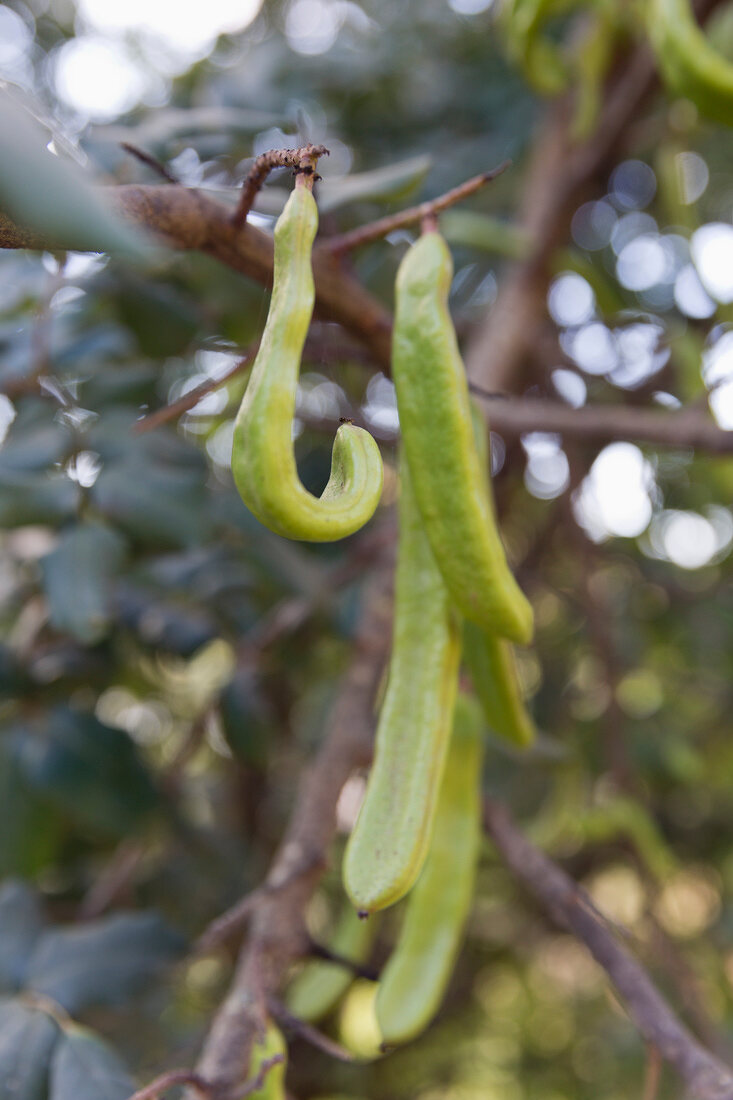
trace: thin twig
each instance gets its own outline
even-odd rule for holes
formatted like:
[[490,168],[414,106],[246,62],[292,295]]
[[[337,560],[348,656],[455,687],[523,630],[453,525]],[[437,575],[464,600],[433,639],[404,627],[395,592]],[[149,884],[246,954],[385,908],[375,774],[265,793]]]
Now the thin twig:
[[272,865],[267,884],[281,888],[261,894],[251,910],[249,936],[241,952],[230,989],[211,1026],[197,1067],[202,1076],[235,1085],[247,1070],[254,1041],[263,1019],[260,990],[267,996],[276,996],[293,962],[308,953],[304,911],[318,881],[336,829],[336,803],[347,778],[370,757],[374,723],[373,704],[389,642],[393,556],[391,539],[390,548],[375,569],[364,596],[365,611],[355,643],[355,656],[330,715],[328,733],[300,785],[288,829]]
[[251,209],[257,194],[264,184],[269,172],[280,167],[289,167],[301,172],[312,170],[312,163],[322,156],[329,155],[329,150],[324,145],[308,145],[298,149],[276,149],[267,151],[257,156],[245,179],[237,208],[232,218],[232,225],[238,228],[244,224]]
[[330,948],[311,939],[309,945],[309,954],[315,958],[339,965],[356,976],[372,981],[377,981],[379,972],[374,968],[355,961],[334,951]]
[[155,429],[168,422],[177,418],[194,407],[203,397],[219,388],[251,366],[259,346],[259,340],[227,371],[219,377],[208,379],[184,394],[176,400],[137,421],[133,428],[134,434],[141,434]]
[[441,211],[465,199],[502,174],[511,164],[511,160],[506,160],[497,167],[470,179],[433,200],[429,201],[331,238],[323,243],[322,247],[336,256],[385,236],[396,229],[434,217]]
[[643,1089],[642,1096],[642,1100],[656,1100],[661,1079],[662,1059],[658,1049],[655,1045],[648,1044]]
[[291,1013],[281,1001],[274,997],[270,996],[267,1001],[269,1010],[276,1020],[295,1035],[338,1061],[350,1063],[356,1060],[354,1056],[345,1048],[299,1017]]
[[241,1088],[236,1090],[236,1100],[244,1100],[244,1098],[263,1088],[265,1080],[270,1071],[276,1066],[283,1063],[285,1059],[283,1053],[277,1053],[262,1061],[257,1074]]
[[80,921],[91,920],[101,915],[118,898],[129,891],[140,864],[146,853],[146,847],[140,841],[128,838],[120,842],[110,861],[97,876],[78,907],[77,916]]
[[625,1002],[631,1019],[639,1032],[679,1074],[696,1100],[733,1100],[733,1072],[703,1047],[681,1022],[641,965],[618,940],[607,923],[598,913],[583,890],[563,871],[529,842],[512,821],[505,807],[487,800],[484,805],[484,823],[500,854],[512,872],[557,923],[566,928],[586,945]]
[[166,1071],[149,1084],[132,1095],[128,1100],[157,1100],[160,1095],[172,1087],[179,1085],[186,1085],[197,1091],[201,1096],[208,1097],[213,1096],[213,1086],[193,1071],[182,1069]]
[[[290,876],[276,881],[270,878],[262,885],[255,889],[209,924],[194,945],[194,953],[207,953],[220,945],[241,930],[255,908],[264,898],[287,888],[293,880],[301,876],[308,870],[312,870],[316,864],[316,856],[307,867],[305,862],[294,869]],[[318,856],[318,866],[322,866],[322,859]]]
[[179,180],[175,176],[166,166],[151,154],[131,143],[123,141],[120,145],[122,149],[142,163],[149,167],[160,177],[171,184],[178,184]]

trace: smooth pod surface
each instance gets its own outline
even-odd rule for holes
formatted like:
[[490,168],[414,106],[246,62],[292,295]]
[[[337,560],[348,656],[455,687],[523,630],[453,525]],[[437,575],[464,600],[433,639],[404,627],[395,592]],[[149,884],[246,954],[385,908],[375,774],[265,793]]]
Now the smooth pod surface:
[[410,476],[403,456],[401,464],[401,485],[393,641],[387,687],[376,734],[375,755],[363,803],[345,851],[343,873],[345,889],[357,910],[371,912],[394,904],[411,889],[421,870],[427,853],[449,737],[457,685],[461,647],[460,624],[427,539],[412,490]]
[[376,998],[376,1015],[384,1043],[389,1046],[407,1042],[426,1028],[438,1010],[453,970],[473,896],[481,833],[480,801],[482,719],[479,706],[472,697],[461,694],[456,701],[453,727],[429,852],[423,871],[407,900],[404,920],[396,946],[382,974]]
[[[289,1010],[301,1019],[315,1024],[331,1013],[354,980],[354,970],[337,962],[319,959],[308,962],[296,977],[287,991],[286,1002]],[[363,963],[367,958],[372,946],[378,924],[377,919],[361,920],[351,906],[347,905],[343,911],[329,946],[334,953],[355,963]]]
[[[466,620],[464,624],[463,656],[470,673],[474,688],[483,709],[485,720],[493,732],[520,747],[526,747],[534,742],[536,734],[534,724],[525,705],[520,684],[515,653],[512,643]],[[489,437],[486,423],[475,401],[470,400],[471,414],[475,447],[492,511],[494,507],[493,497],[489,474]]]
[[310,255],[318,223],[317,207],[310,190],[296,186],[278,220],[275,231],[273,291],[266,326],[234,428],[232,470],[237,489],[248,508],[269,529],[288,538],[309,541],[332,541],[348,536],[362,527],[373,515],[381,495],[384,474],[378,446],[369,433],[350,423],[341,423],[334,440],[330,480],[319,499],[308,492],[300,481],[295,460],[292,435],[300,361],[313,309],[315,294]]
[[733,65],[712,46],[696,20],[689,0],[647,0],[647,24],[650,40],[664,81],[672,91],[691,100],[703,115],[729,126],[733,126]]
[[393,341],[393,370],[403,442],[418,505],[430,544],[453,600],[464,616],[487,630],[524,644],[531,640],[533,629],[532,608],[509,570],[474,443],[467,381],[447,303],[453,268],[448,246],[437,232],[427,232],[409,249],[399,268],[396,286],[396,311]]
[[524,702],[519,679],[515,654],[511,643],[487,632],[467,621],[464,625],[464,657],[470,673],[473,686],[482,706],[486,722],[494,733],[520,747],[526,747],[532,744],[536,735],[535,727]]

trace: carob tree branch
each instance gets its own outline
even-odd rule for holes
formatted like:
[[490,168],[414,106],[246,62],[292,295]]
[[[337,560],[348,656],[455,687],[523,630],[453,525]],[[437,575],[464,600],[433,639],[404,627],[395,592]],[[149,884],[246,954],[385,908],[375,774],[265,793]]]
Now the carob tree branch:
[[436,198],[359,227],[349,232],[330,237],[322,246],[333,254],[338,255],[383,237],[397,229],[412,224],[422,222],[468,197],[499,176],[510,166],[511,161],[507,160],[495,168],[472,178]]
[[601,405],[572,408],[555,401],[531,398],[506,398],[495,395],[488,397],[479,387],[471,386],[472,390],[487,409],[491,428],[505,435],[514,436],[528,432],[549,432],[595,443],[604,443],[621,440],[634,440],[673,447],[690,447],[711,453],[724,454],[733,453],[733,431],[719,428],[705,409],[692,407],[668,412],[638,407],[611,405]]
[[[165,244],[176,249],[200,251],[266,286],[271,286],[273,270],[273,241],[271,236],[248,223],[240,227],[233,224],[230,208],[199,191],[167,184],[163,185],[124,185],[105,189],[110,205],[127,221],[154,234]],[[389,372],[391,333],[391,318],[388,311],[323,247],[314,249],[313,266],[316,289],[316,316],[323,320],[336,322],[361,339],[382,369]],[[17,225],[0,211],[0,247],[51,250],[76,249],[79,242],[62,234],[54,240]]]
[[221,1096],[247,1079],[252,1043],[263,1028],[268,998],[276,997],[293,961],[308,954],[309,940],[304,921],[305,907],[325,867],[336,827],[335,810],[340,791],[354,769],[369,762],[373,732],[373,702],[389,645],[393,546],[391,538],[364,592],[365,612],[355,644],[354,658],[331,711],[327,734],[310,769],[300,783],[291,820],[261,892],[249,908],[249,933],[238,959],[231,987],[208,1033],[196,1071],[206,1080],[214,1083]]
[[279,167],[289,167],[302,171],[314,171],[313,166],[319,157],[330,155],[330,151],[323,145],[314,145],[310,144],[298,149],[283,149],[269,150],[257,156],[244,182],[237,209],[232,218],[232,224],[239,228],[244,224],[256,197],[270,172]]
[[557,923],[568,930],[585,945],[606,973],[625,1003],[632,1021],[643,1038],[679,1073],[694,1100],[733,1100],[733,1072],[702,1046],[681,1022],[658,990],[645,970],[618,939],[584,892],[569,876],[531,844],[519,830],[504,807],[487,800],[484,805],[485,826],[502,858],[515,876]]

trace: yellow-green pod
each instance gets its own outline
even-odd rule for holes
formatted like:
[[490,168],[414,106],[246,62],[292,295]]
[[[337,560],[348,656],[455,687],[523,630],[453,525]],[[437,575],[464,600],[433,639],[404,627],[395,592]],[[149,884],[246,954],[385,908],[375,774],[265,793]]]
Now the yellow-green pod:
[[404,449],[426,534],[453,601],[465,617],[486,629],[521,643],[529,643],[533,629],[532,609],[509,569],[474,446],[467,381],[447,303],[453,268],[450,252],[438,232],[427,232],[410,248],[400,264],[396,284],[396,310],[393,341],[393,370]]
[[[301,1019],[311,1023],[320,1021],[334,1010],[354,979],[353,970],[338,962],[320,959],[307,962],[287,990],[286,1003],[291,1012]],[[346,906],[342,913],[332,940],[329,945],[334,953],[354,963],[361,964],[367,959],[373,943],[378,923],[376,919],[366,920],[360,919],[352,906]]]
[[533,743],[536,735],[535,727],[524,703],[519,680],[515,653],[511,644],[477,627],[467,621],[464,626],[464,657],[470,673],[474,689],[480,701],[487,724],[494,733],[523,748]]
[[320,499],[308,492],[299,479],[294,455],[292,434],[300,361],[314,305],[314,284],[311,266],[311,251],[318,223],[317,207],[311,191],[296,185],[275,228],[273,291],[267,321],[245,394],[235,422],[232,456],[232,471],[238,491],[248,508],[269,529],[288,538],[318,542],[337,540],[356,532],[372,517],[381,496],[384,472],[378,446],[368,432],[347,422],[340,425],[334,441],[330,479]]
[[454,967],[473,896],[481,833],[481,737],[482,719],[479,706],[472,697],[460,694],[456,702],[453,728],[429,852],[423,871],[407,900],[404,920],[397,944],[381,976],[376,999],[376,1015],[384,1043],[391,1046],[409,1041],[426,1028],[438,1010]]
[[710,43],[696,20],[689,0],[647,0],[647,29],[662,77],[672,92],[690,99],[704,116],[728,125],[733,125],[733,64],[718,53]]
[[376,734],[375,755],[362,806],[345,851],[343,873],[345,889],[357,910],[367,913],[382,909],[398,901],[411,889],[422,868],[427,853],[450,731],[458,679],[461,645],[460,623],[427,540],[411,486],[411,479],[402,456],[399,537],[392,650],[387,687]]
[[250,1100],[285,1100],[286,1095],[285,1084],[285,1077],[287,1058],[287,1045],[279,1028],[269,1019],[263,1041],[254,1040],[249,1075],[249,1080],[256,1078],[264,1062],[276,1055],[282,1055],[284,1059],[267,1070],[262,1087],[249,1094]]
[[[493,732],[521,747],[525,747],[533,743],[536,733],[534,724],[525,706],[519,680],[513,644],[467,621],[464,625],[463,650],[474,688],[483,709],[486,721]],[[493,500],[489,474],[489,440],[485,421],[476,402],[471,400],[471,412],[475,446],[484,478],[486,491],[493,509]]]

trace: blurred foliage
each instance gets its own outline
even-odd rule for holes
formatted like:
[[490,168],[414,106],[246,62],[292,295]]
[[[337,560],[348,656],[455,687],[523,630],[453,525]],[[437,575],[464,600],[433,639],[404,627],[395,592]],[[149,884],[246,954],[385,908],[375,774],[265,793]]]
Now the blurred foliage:
[[[173,1064],[190,1064],[229,974],[224,958],[174,960],[208,922],[260,880],[286,823],[299,777],[318,743],[358,623],[368,544],[358,536],[332,547],[289,544],[262,529],[239,502],[230,477],[231,419],[245,386],[237,376],[174,423],[136,435],[137,419],[229,367],[261,330],[268,309],[265,290],[203,256],[154,253],[134,260],[82,254],[7,252],[0,258],[0,563],[0,1080],[16,1079],[15,1100],[122,1100],[133,1088],[125,1063],[141,1082]],[[603,912],[629,926],[641,957],[696,1032],[725,1046],[733,1026],[733,932],[731,834],[733,594],[727,580],[733,480],[731,460],[644,447],[647,523],[626,537],[593,524],[579,502],[598,449],[584,443],[567,452],[575,478],[571,501],[559,439],[493,440],[495,482],[507,546],[537,612],[537,641],[519,668],[542,736],[526,759],[490,742],[485,789],[508,800],[531,834],[583,883]],[[155,182],[150,172],[120,150],[120,140],[134,141],[170,165],[183,182],[212,188],[230,203],[253,152],[310,138],[333,148],[323,163],[324,232],[344,230],[447,188],[511,155],[515,167],[445,220],[457,260],[452,305],[462,334],[490,308],[505,263],[527,246],[514,220],[530,141],[544,106],[512,59],[489,7],[458,0],[268,1],[244,31],[222,37],[191,64],[164,68],[152,103],[94,125],[63,96],[53,74],[64,44],[92,36],[94,28],[69,0],[11,0],[0,8],[27,28],[23,57],[8,73],[80,179]],[[531,393],[602,404],[702,403],[726,377],[721,349],[730,323],[730,301],[710,287],[695,312],[680,280],[695,279],[695,232],[730,220],[733,146],[689,104],[658,94],[635,125],[629,157],[577,213],[548,301],[561,343],[526,383]],[[387,1100],[623,1100],[641,1093],[645,1050],[593,961],[521,894],[486,844],[467,941],[439,1019],[420,1040],[386,1058],[345,1066],[293,1041],[287,1077],[297,1097]],[[303,372],[297,452],[306,485],[324,485],[332,442],[316,422],[352,413],[394,438],[392,387],[343,336],[316,322]],[[364,1055],[373,1054],[373,984],[360,980],[325,1027]],[[387,305],[407,234],[399,233],[352,256],[354,271]],[[574,10],[563,4],[540,32],[553,57],[573,61],[562,79],[583,81],[582,51],[573,59]],[[335,874],[315,896],[309,915],[315,937],[327,939],[343,904]],[[627,245],[662,249],[662,273],[644,284],[621,262]],[[66,214],[50,167],[43,191],[60,197],[44,216],[83,216],[87,190],[70,191]],[[712,544],[706,558],[671,537],[681,514]],[[371,961],[380,967],[394,939],[400,912],[385,914]],[[270,221],[290,181],[280,174],[259,201],[260,216]],[[733,17],[724,11],[713,27],[716,47],[733,55]],[[629,46],[642,32],[626,14],[613,33]],[[582,354],[591,337],[613,350],[601,363]],[[320,18],[334,33],[320,53],[311,43]],[[681,1097],[680,1085],[664,1071],[659,1098]],[[585,88],[584,128],[598,98]],[[18,175],[0,174],[18,197]],[[389,468],[385,507],[395,488]]]

